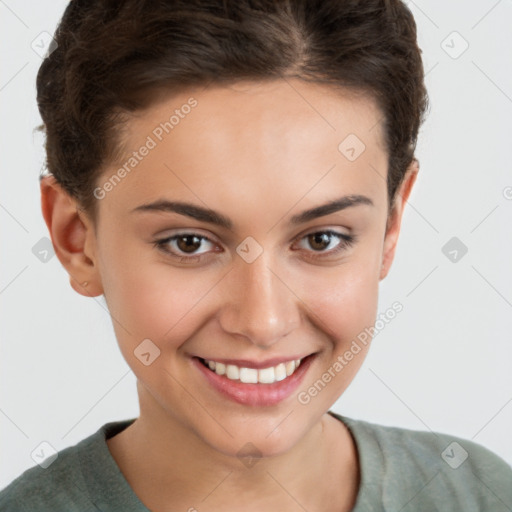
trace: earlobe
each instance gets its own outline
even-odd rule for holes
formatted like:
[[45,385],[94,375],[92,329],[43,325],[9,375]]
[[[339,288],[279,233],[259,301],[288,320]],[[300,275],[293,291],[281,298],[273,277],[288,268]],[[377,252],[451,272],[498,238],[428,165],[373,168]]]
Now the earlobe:
[[55,252],[59,260],[69,274],[71,287],[79,294],[90,297],[101,295],[103,290],[94,252],[95,244],[95,236],[92,224],[85,214],[79,211],[78,203],[57,183],[52,175],[42,177],[40,182],[41,196],[41,204],[43,216],[49,231]]
[[383,251],[382,263],[379,280],[384,279],[388,274],[394,258],[399,235],[401,226],[404,208],[417,177],[419,170],[419,164],[418,160],[414,158],[407,170],[403,180],[396,194],[395,200],[387,222]]

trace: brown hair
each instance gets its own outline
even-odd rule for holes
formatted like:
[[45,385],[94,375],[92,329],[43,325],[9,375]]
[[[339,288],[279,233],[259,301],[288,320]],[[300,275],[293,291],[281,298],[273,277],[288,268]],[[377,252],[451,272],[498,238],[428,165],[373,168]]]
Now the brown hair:
[[387,186],[390,206],[414,154],[418,132],[428,106],[421,52],[417,45],[415,20],[407,6],[398,0],[72,0],[67,7],[54,35],[58,47],[42,62],[37,77],[37,100],[46,136],[46,168],[71,196],[95,219],[96,212],[95,184],[105,165],[115,162],[120,155],[120,134],[128,113],[150,106],[157,96],[153,93],[164,88],[170,91],[215,83],[226,83],[247,79],[256,81],[289,77],[367,92],[375,99],[383,115],[383,127],[388,158]]

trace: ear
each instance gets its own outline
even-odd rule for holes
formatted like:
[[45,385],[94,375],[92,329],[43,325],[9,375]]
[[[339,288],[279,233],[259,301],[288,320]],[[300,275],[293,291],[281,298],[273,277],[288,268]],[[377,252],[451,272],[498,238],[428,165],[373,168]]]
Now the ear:
[[93,223],[80,207],[76,200],[71,197],[56,181],[53,175],[41,177],[40,183],[41,195],[41,204],[43,216],[49,231],[55,252],[59,260],[69,274],[71,287],[79,294],[90,297],[101,295],[103,291],[95,253],[96,243]]
[[395,195],[395,199],[391,208],[391,211],[387,221],[386,233],[384,242],[382,264],[380,275],[380,280],[384,279],[387,275],[389,271],[394,258],[397,243],[401,225],[404,208],[417,177],[419,169],[419,164],[418,160],[414,158],[408,168],[401,184]]

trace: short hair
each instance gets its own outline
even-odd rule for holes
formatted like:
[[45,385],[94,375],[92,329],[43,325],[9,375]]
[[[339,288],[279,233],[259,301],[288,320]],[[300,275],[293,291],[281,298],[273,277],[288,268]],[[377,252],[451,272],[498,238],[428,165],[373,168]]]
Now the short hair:
[[388,159],[387,172],[388,205],[392,204],[397,190],[414,155],[419,128],[424,119],[428,104],[421,53],[416,40],[416,24],[408,7],[399,0],[73,0],[68,5],[55,31],[56,48],[43,61],[37,74],[37,103],[44,124],[37,127],[45,133],[46,167],[56,180],[92,217],[96,218],[96,199],[92,192],[102,170],[120,157],[122,127],[129,113],[151,106],[157,91],[179,91],[191,86],[233,83],[240,80],[260,81],[292,77],[315,83],[330,85],[367,93],[376,101],[382,115],[382,125]]

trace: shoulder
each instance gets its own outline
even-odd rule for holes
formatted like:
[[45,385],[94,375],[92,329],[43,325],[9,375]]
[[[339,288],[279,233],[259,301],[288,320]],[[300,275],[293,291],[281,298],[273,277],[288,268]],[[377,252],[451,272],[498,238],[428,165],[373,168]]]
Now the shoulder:
[[19,476],[0,492],[0,511],[5,512],[18,512],[34,510],[51,510],[47,507],[64,507],[75,503],[79,505],[85,503],[85,483],[81,474],[78,454],[83,442],[74,446],[63,449],[57,453],[57,458],[46,468],[38,465],[28,469]]
[[428,506],[446,510],[465,510],[512,511],[512,467],[496,454],[475,442],[445,433],[415,430],[374,424],[369,422],[337,416],[350,429],[358,448],[362,471],[362,484],[382,494],[382,502],[388,505],[389,509],[412,510]]
[[505,474],[512,472],[512,468],[501,458],[490,450],[475,442],[446,433],[416,430],[376,424],[360,420],[356,420],[343,417],[344,421],[352,432],[367,441],[371,438],[372,442],[376,443],[390,461],[397,459],[403,463],[425,465],[437,465],[443,462],[442,467],[446,466],[454,470],[460,467],[469,467],[477,472],[495,466],[504,470]]
[[108,466],[108,457],[105,439],[126,427],[132,420],[107,423],[101,427],[93,434],[74,445],[58,451],[55,458],[49,465],[44,463],[52,459],[47,459],[40,465],[29,468],[7,486],[0,491],[0,511],[5,512],[38,512],[49,511],[56,512],[62,510],[69,512],[92,510],[98,510],[94,507],[90,494],[91,471],[97,472]]

